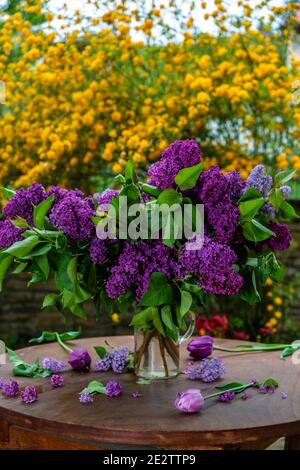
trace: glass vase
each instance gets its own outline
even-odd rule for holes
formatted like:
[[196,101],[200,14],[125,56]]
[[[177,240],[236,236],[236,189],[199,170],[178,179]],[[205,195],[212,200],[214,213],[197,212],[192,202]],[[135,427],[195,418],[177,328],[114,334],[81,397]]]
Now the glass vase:
[[168,336],[166,337],[162,336],[157,330],[149,330],[144,332],[137,328],[135,328],[135,372],[138,377],[149,379],[166,379],[175,377],[179,374],[180,350],[180,344],[190,338],[194,330],[194,325],[195,321],[193,316],[186,333],[182,336],[178,335],[177,341]]

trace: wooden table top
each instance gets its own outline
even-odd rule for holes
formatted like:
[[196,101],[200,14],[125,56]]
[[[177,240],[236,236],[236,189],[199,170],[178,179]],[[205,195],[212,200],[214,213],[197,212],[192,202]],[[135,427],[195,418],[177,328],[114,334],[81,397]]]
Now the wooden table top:
[[[97,442],[104,442],[118,444],[143,445],[167,448],[197,448],[256,441],[260,439],[270,439],[288,435],[300,435],[300,365],[294,365],[290,358],[279,360],[279,351],[264,353],[260,352],[248,354],[238,353],[229,353],[216,351],[214,355],[222,358],[227,371],[223,379],[211,384],[188,380],[182,373],[177,378],[166,380],[157,380],[148,385],[138,385],[134,374],[125,373],[120,375],[100,372],[79,373],[71,370],[64,372],[65,386],[52,390],[49,378],[41,379],[16,378],[22,387],[29,385],[37,385],[40,391],[38,401],[31,405],[25,405],[18,399],[10,399],[0,396],[0,420],[40,432],[47,432]],[[280,387],[274,394],[263,395],[253,389],[249,390],[250,398],[244,402],[239,395],[230,403],[220,403],[213,399],[208,401],[200,413],[193,415],[187,415],[175,410],[174,403],[177,392],[190,388],[200,388],[204,395],[213,392],[215,386],[235,381],[248,382],[254,377],[260,380],[272,377],[279,381]],[[92,404],[84,405],[79,403],[78,394],[90,381],[95,379],[105,382],[110,379],[118,380],[123,384],[124,390],[122,397],[110,399],[104,395],[97,395]],[[25,361],[32,362],[36,358],[52,357],[67,361],[67,355],[58,344],[45,344],[31,347],[17,351]],[[93,346],[105,345],[105,339],[113,346],[127,345],[133,350],[133,338],[128,336],[118,337],[81,339],[69,343],[72,348],[82,346],[89,350],[93,360],[97,359]],[[6,379],[11,378],[11,364],[0,365],[0,377]],[[188,357],[185,343],[181,350],[181,370],[187,365]],[[230,347],[241,344],[241,341],[217,340],[218,343]],[[143,394],[138,400],[130,396],[135,391],[139,391]],[[281,392],[286,392],[289,396],[285,400],[281,398]]]

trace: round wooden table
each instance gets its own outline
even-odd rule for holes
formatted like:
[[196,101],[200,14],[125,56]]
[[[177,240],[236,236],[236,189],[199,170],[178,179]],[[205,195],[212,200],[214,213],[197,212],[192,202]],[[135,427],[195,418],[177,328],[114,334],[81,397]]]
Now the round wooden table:
[[[211,384],[192,382],[183,374],[174,379],[154,381],[147,385],[136,384],[136,375],[126,373],[119,375],[98,372],[80,373],[69,370],[64,372],[65,384],[62,388],[52,389],[49,378],[44,379],[16,378],[21,386],[35,385],[39,391],[38,401],[30,405],[25,405],[18,399],[10,399],[0,396],[0,449],[148,449],[152,448],[175,449],[263,449],[282,436],[286,436],[286,449],[300,449],[300,365],[294,365],[291,359],[279,360],[280,352],[241,354],[215,351],[214,355],[222,358],[227,371],[223,379]],[[177,392],[190,388],[200,388],[204,395],[213,392],[214,386],[235,381],[248,382],[254,377],[260,380],[272,377],[279,381],[281,387],[273,394],[264,395],[251,388],[249,400],[243,401],[239,395],[230,403],[220,403],[213,399],[208,401],[200,414],[187,415],[175,410],[174,403]],[[79,404],[78,394],[90,381],[96,379],[104,382],[113,378],[121,382],[124,388],[123,397],[110,399],[104,395],[97,395],[91,405]],[[53,357],[67,361],[67,355],[58,344],[44,344],[17,351],[25,361],[33,362],[35,358]],[[105,339],[113,346],[127,345],[133,349],[133,337],[118,337],[81,339],[69,343],[72,348],[82,346],[88,349],[95,361],[96,357],[93,346],[105,345]],[[11,364],[0,365],[0,377],[11,379]],[[188,355],[184,344],[181,353],[181,369],[187,365]],[[242,342],[227,340],[217,340],[218,344],[233,347]],[[137,399],[130,397],[133,391],[140,391],[143,396]],[[281,391],[289,394],[287,399],[281,399]]]

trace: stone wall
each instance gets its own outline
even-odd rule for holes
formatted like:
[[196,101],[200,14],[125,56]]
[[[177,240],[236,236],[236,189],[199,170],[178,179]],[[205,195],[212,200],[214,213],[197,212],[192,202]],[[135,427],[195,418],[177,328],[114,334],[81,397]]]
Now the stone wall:
[[[103,314],[97,323],[92,305],[88,306],[88,321],[79,321],[70,315],[66,320],[59,312],[50,309],[42,310],[41,305],[45,294],[52,291],[50,282],[48,285],[37,284],[27,288],[28,277],[25,275],[12,275],[5,280],[3,293],[0,296],[0,338],[3,339],[13,346],[14,344],[21,345],[25,344],[28,339],[38,334],[43,330],[59,330],[72,329],[81,327],[83,336],[97,336],[117,334],[126,334],[129,330],[124,327],[117,327],[112,325],[110,319]],[[294,238],[293,245],[285,256],[285,262],[288,268],[286,273],[290,277],[300,270],[300,220],[291,224],[291,228]],[[300,298],[292,308],[292,314],[295,320],[300,323]],[[300,201],[293,203],[297,213],[300,213]]]

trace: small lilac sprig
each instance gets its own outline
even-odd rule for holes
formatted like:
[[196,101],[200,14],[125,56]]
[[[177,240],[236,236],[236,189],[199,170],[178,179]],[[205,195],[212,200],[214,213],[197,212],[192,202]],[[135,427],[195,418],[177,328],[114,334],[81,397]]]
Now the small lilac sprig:
[[82,390],[79,395],[79,401],[84,404],[93,402],[93,396],[97,394],[103,394],[109,397],[109,398],[118,397],[122,395],[123,391],[122,385],[118,382],[113,380],[108,381],[105,385],[101,382],[94,380],[89,383],[87,387]]
[[14,380],[10,380],[10,382],[9,383],[5,383],[2,379],[1,391],[2,390],[3,395],[4,395],[8,398],[13,398],[18,396],[20,391],[19,384]]
[[186,413],[197,413],[202,409],[206,400],[216,398],[223,403],[227,403],[233,400],[236,394],[242,393],[242,398],[246,400],[249,396],[245,394],[246,390],[251,387],[260,389],[264,386],[269,391],[274,388],[274,391],[278,386],[278,382],[274,379],[270,378],[261,383],[253,380],[249,383],[243,384],[235,382],[221,387],[215,387],[218,391],[209,395],[203,396],[199,389],[191,389],[178,393],[175,402],[175,406],[177,409]]
[[31,404],[38,400],[38,394],[36,388],[33,386],[26,386],[24,391],[21,391],[20,396],[20,400],[26,404]]
[[50,370],[52,373],[57,374],[55,373],[61,372],[67,368],[67,364],[64,362],[51,357],[46,357],[42,360],[42,364],[43,368]]
[[63,386],[64,384],[64,379],[61,375],[55,374],[51,376],[50,381],[53,388],[58,388]]
[[110,351],[106,351],[106,349],[102,347],[95,347],[96,352],[100,356],[100,360],[96,363],[94,367],[95,371],[106,372],[113,369],[113,372],[118,374],[122,373],[129,368],[132,369],[132,353],[130,353],[128,347],[124,346],[119,348],[114,348]]

